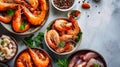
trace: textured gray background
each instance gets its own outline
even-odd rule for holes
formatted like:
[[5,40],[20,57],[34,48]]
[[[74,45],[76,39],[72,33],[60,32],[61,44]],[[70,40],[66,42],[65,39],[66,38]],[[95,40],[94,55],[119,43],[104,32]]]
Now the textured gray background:
[[[94,50],[95,50],[104,56],[105,59],[107,63],[108,67],[120,67],[120,49],[120,4],[120,0],[101,0],[101,2],[100,3],[96,3],[91,0],[89,0],[90,4],[91,4],[91,8],[87,10],[81,8],[80,4],[77,3],[75,7],[72,9],[77,9],[81,11],[81,15],[79,19],[78,18],[79,25],[81,28],[83,32],[83,35],[82,42],[79,48],[77,49],[81,49],[88,48]],[[57,10],[50,4],[50,14],[48,19],[46,23],[42,28],[42,29],[35,33],[36,34],[40,31],[44,31],[48,24],[54,19],[60,17],[67,17],[67,12],[61,12]],[[0,33],[5,33],[9,34],[13,36],[17,39],[17,41],[19,44],[19,52],[17,54],[21,51],[26,48],[25,46],[21,44],[21,39],[19,38],[20,37],[9,32],[1,26],[0,27]],[[53,59],[57,59],[57,57],[61,57],[62,56],[57,56],[52,53],[49,51],[48,51],[53,58]],[[14,59],[7,63],[11,66],[9,67],[14,67]],[[100,13],[100,14],[98,13],[99,11]],[[78,1],[80,0],[75,0]],[[88,16],[89,14],[89,18]],[[55,65],[54,67],[56,67]],[[96,6],[98,7],[95,7]]]

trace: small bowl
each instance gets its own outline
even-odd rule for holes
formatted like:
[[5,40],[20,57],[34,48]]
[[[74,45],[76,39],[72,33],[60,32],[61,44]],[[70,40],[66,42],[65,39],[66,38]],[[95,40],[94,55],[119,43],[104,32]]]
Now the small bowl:
[[18,33],[14,31],[11,25],[13,23],[7,24],[6,24],[0,21],[0,24],[7,30],[12,33],[19,35],[29,35],[34,33],[42,28],[42,27],[46,22],[49,16],[50,9],[49,0],[46,0],[48,9],[46,16],[43,22],[40,26],[36,26],[35,28],[35,26],[31,26],[30,29],[22,33]]
[[78,0],[74,0],[74,1],[71,7],[70,7],[66,9],[61,9],[56,6],[55,5],[53,1],[55,0],[51,0],[52,4],[57,10],[62,11],[68,11],[72,9],[76,4],[76,1]]
[[75,52],[71,55],[69,56],[68,60],[70,60],[68,66],[69,67],[71,60],[72,58],[73,60],[73,57],[79,54],[82,54],[80,55],[90,52],[92,52],[97,54],[100,61],[103,63],[104,67],[108,67],[107,66],[106,62],[104,58],[101,54],[96,51],[89,49],[82,49],[80,50],[79,50]]
[[78,19],[80,18],[81,12],[78,10],[70,10],[67,15],[69,18],[73,12],[77,11],[79,14],[76,18],[75,15],[73,18],[77,20]]
[[[82,38],[82,34],[80,38],[80,39],[76,44],[73,50],[69,52],[67,52],[59,53],[52,49],[48,44],[46,38],[47,28],[51,26],[56,20],[63,19],[69,21],[69,19],[67,18],[58,18],[54,20],[47,26],[47,27],[45,31],[44,37],[45,41],[46,44],[49,49],[54,53],[58,55],[65,55],[73,53],[79,46],[81,42]],[[80,27],[79,26],[79,28],[80,28]],[[81,29],[80,30],[81,32]]]
[[0,34],[0,37],[3,35],[10,37],[14,42],[16,46],[16,51],[14,55],[9,59],[6,59],[2,61],[0,61],[1,62],[5,63],[8,62],[14,58],[18,51],[18,46],[17,42],[12,36],[4,34]]
[[[52,60],[48,53],[44,50],[39,48],[32,48],[32,50],[38,50],[48,56],[50,60],[50,62],[48,66],[48,67],[52,67],[53,65],[52,64]],[[28,47],[27,49],[25,49],[19,53],[15,60],[15,64],[14,62],[15,67],[17,67],[16,63],[18,58],[23,52],[28,51]]]

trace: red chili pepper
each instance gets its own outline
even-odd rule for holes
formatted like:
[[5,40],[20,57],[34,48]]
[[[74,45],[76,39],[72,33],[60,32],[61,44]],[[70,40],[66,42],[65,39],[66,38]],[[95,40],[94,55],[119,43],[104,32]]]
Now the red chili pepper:
[[89,9],[90,8],[90,4],[86,3],[82,3],[82,8]]
[[78,17],[80,13],[77,11],[75,13],[76,18],[77,17]]

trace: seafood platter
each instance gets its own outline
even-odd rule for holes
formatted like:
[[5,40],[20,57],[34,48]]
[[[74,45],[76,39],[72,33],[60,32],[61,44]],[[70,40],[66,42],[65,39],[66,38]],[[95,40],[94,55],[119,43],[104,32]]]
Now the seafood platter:
[[[82,40],[83,38],[83,34],[85,33],[82,29],[83,26],[80,25],[78,19],[80,19],[81,13],[81,11],[76,9],[73,10],[73,7],[76,7],[77,1],[78,0],[0,0],[0,25],[10,34],[6,34],[0,33],[0,67],[107,67],[106,61],[102,55],[96,51],[89,49],[78,50],[78,49],[81,45]],[[64,13],[68,16],[66,18],[65,16],[52,18],[51,16],[53,10],[54,10],[58,13]],[[90,4],[88,3],[84,3],[86,1],[84,0],[82,5],[81,4],[82,9],[86,9],[84,10],[90,9]],[[43,28],[46,30],[41,31],[41,28]],[[39,31],[38,35],[35,33]],[[43,27],[47,24],[49,24],[45,27]],[[49,19],[51,21],[46,21]],[[54,58],[57,57],[57,60]],[[18,38],[19,40],[16,39]]]

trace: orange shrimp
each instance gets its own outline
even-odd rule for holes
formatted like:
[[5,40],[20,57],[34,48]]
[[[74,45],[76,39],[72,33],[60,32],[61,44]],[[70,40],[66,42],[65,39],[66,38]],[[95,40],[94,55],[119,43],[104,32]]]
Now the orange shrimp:
[[27,22],[22,30],[21,27],[22,23],[23,24],[21,17],[21,6],[19,4],[18,8],[19,9],[15,11],[15,15],[13,19],[12,26],[15,32],[20,32],[21,33],[26,31],[30,28],[30,24],[28,23]]
[[31,61],[32,63],[31,58],[28,52],[25,52],[21,54],[18,59],[16,63],[16,66],[19,67],[32,67],[32,65]]
[[60,48],[56,49],[56,52],[60,53],[64,52],[68,52],[72,50],[73,50],[74,46],[72,44],[68,43],[67,43],[64,48]]
[[58,44],[60,43],[60,40],[59,35],[56,30],[51,30],[47,32],[46,35],[46,40],[49,46],[53,48],[54,49],[56,49]]
[[73,25],[70,23],[68,23],[68,21],[60,19],[58,20],[56,20],[54,24],[55,28],[60,31],[64,31],[70,29],[70,25],[71,26]]
[[1,21],[5,23],[9,23],[12,19],[12,15],[8,16],[10,15],[6,15],[4,16],[0,15],[0,21]]
[[66,41],[73,38],[73,35],[69,35],[65,34],[61,36],[60,35],[60,40],[65,41]]
[[0,11],[4,11],[8,9],[16,9],[14,8],[18,5],[17,4],[11,3],[7,3],[0,1]]
[[39,58],[37,54],[30,48],[28,48],[28,50],[31,56],[34,63],[37,67],[48,67],[49,61],[50,61],[49,57],[46,57],[43,61],[42,57]]
[[79,26],[76,20],[71,16],[69,17],[71,18],[69,18],[73,25],[73,28],[67,31],[67,34],[76,36],[79,32],[80,30]]
[[47,5],[46,0],[38,0],[41,8],[41,13],[40,14],[36,16],[29,11],[24,5],[23,7],[23,11],[26,16],[27,17],[29,22],[33,25],[41,25],[45,18],[47,11]]

